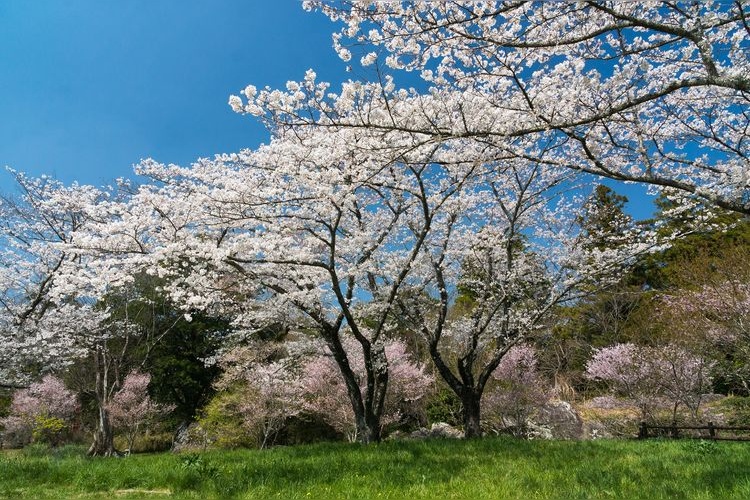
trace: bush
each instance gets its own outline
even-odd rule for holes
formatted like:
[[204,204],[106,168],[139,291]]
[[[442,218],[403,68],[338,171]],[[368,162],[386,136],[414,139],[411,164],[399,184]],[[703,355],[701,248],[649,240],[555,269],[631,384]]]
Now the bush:
[[49,444],[53,446],[57,446],[61,444],[64,438],[66,429],[66,424],[62,419],[43,415],[37,415],[34,420],[32,436],[34,442]]
[[443,422],[455,427],[459,427],[463,424],[462,417],[462,409],[461,402],[454,392],[441,383],[438,390],[427,400],[426,407],[427,418],[430,423]]
[[724,413],[727,425],[734,426],[750,426],[750,397],[728,396],[717,403],[717,407]]
[[239,387],[232,390],[224,391],[215,395],[202,411],[198,423],[206,434],[207,444],[221,448],[232,448],[252,446],[257,442],[257,437],[252,435],[246,428],[241,408],[243,404],[244,393]]
[[33,440],[55,445],[59,445],[67,435],[68,426],[79,412],[80,406],[76,396],[72,391],[67,390],[61,380],[48,374],[42,381],[31,385],[29,388],[16,391],[13,396],[9,416],[0,419],[0,423],[4,428],[4,441],[11,446],[15,447],[27,445]]
[[518,345],[511,348],[502,359],[499,365],[492,375],[493,383],[486,391],[483,401],[483,423],[493,430],[509,432],[518,435],[525,435],[529,419],[532,413],[550,400],[550,393],[537,369],[537,358],[536,351],[533,347],[526,345]]

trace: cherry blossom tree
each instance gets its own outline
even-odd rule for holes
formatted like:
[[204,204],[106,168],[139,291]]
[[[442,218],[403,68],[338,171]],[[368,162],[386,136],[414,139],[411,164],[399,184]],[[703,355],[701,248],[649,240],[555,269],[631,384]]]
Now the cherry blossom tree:
[[[538,198],[547,188],[528,188],[526,171],[534,171],[537,179],[563,185],[561,170],[609,176],[616,179],[643,182],[699,196],[720,207],[747,213],[747,114],[742,111],[748,90],[746,53],[747,37],[744,5],[677,6],[655,2],[614,7],[601,2],[541,4],[348,2],[307,2],[347,25],[333,40],[342,59],[352,58],[348,41],[388,53],[385,63],[393,69],[417,70],[430,87],[427,91],[397,88],[393,78],[387,75],[372,83],[345,82],[336,94],[310,70],[301,82],[289,82],[285,90],[248,88],[228,101],[234,110],[262,118],[278,140],[315,150],[312,136],[333,150],[349,144],[352,157],[378,157],[381,163],[409,166],[419,163],[414,153],[431,149],[423,164],[439,164],[448,171],[457,165],[495,165],[497,199],[484,202],[462,200],[463,213],[441,206],[436,218],[428,201],[421,216],[435,238],[423,247],[436,249],[420,277],[432,273],[409,297],[432,296],[420,307],[404,304],[403,313],[414,316],[413,324],[428,324],[423,332],[440,373],[464,402],[468,437],[479,432],[479,404],[485,384],[509,347],[542,326],[549,310],[572,297],[583,282],[606,273],[604,261],[621,265],[626,251],[614,259],[588,256],[579,231],[571,230],[571,205],[554,213]],[[458,286],[455,271],[470,262],[448,243],[473,239],[477,242],[464,248],[490,248],[483,256],[471,256],[486,271],[484,283],[501,283],[501,294],[485,290],[471,320],[448,318],[451,286]],[[510,229],[492,232],[477,225],[462,232],[462,216],[473,207],[499,206],[491,217]],[[466,340],[456,373],[440,360],[442,345],[452,337]],[[478,340],[483,336],[503,340],[482,370],[472,373],[487,344]],[[545,234],[534,235],[525,251],[523,235],[554,227]],[[374,51],[361,58],[365,67],[379,59]],[[462,185],[463,195],[484,193]],[[425,312],[438,301],[442,312]],[[513,288],[537,293],[513,294]],[[485,176],[477,185],[492,185]],[[498,268],[511,274],[498,277]],[[723,47],[726,55],[714,56]],[[493,256],[492,249],[505,248]]]
[[109,400],[119,387],[126,372],[133,343],[157,343],[163,332],[142,332],[136,327],[127,304],[121,317],[114,315],[105,302],[117,297],[120,302],[137,303],[138,291],[133,285],[137,274],[123,267],[121,259],[95,257],[85,246],[89,224],[93,227],[110,217],[107,207],[117,203],[126,192],[110,188],[101,189],[77,184],[67,186],[48,177],[35,179],[15,173],[20,194],[17,199],[3,198],[0,204],[0,242],[1,252],[0,280],[3,290],[0,299],[0,368],[10,380],[23,383],[36,372],[55,371],[89,362],[82,377],[74,377],[79,391],[92,393],[97,404],[97,422],[90,454],[109,455],[115,453],[108,409]]
[[62,380],[52,375],[46,375],[40,382],[32,383],[28,388],[19,390],[14,393],[10,409],[10,415],[0,420],[0,425],[4,426],[6,434],[15,436],[19,444],[24,444],[32,439],[45,441],[58,444],[62,434],[78,414],[80,407],[76,394],[66,388]]
[[[365,442],[379,440],[389,377],[389,361],[384,346],[406,319],[412,330],[423,336],[438,370],[465,404],[467,436],[479,434],[479,405],[484,387],[507,350],[542,327],[552,307],[575,297],[581,283],[596,277],[603,280],[655,244],[649,231],[614,249],[597,249],[577,224],[575,215],[585,201],[585,186],[576,185],[571,174],[507,155],[491,146],[459,140],[427,146],[407,137],[408,151],[393,159],[391,149],[380,149],[381,139],[348,127],[334,132],[311,127],[275,137],[267,147],[200,161],[188,168],[145,161],[138,170],[153,180],[120,204],[108,203],[101,223],[88,224],[86,235],[79,235],[79,251],[115,261],[107,269],[138,270],[158,275],[172,299],[186,310],[203,309],[234,318],[235,326],[252,330],[280,322],[293,322],[300,328],[316,331],[330,350],[346,386],[357,424],[357,438]],[[364,383],[353,370],[352,352],[343,347],[343,336],[350,336],[360,344],[365,368]],[[449,316],[459,287],[474,297],[468,318]],[[495,159],[488,163],[464,160],[463,153],[470,149]],[[444,361],[455,352],[460,360],[453,372]]]
[[645,419],[654,419],[659,408],[666,400],[671,407],[672,421],[676,420],[678,407],[685,406],[696,420],[700,419],[699,411],[703,396],[710,389],[711,379],[710,373],[712,362],[705,357],[696,355],[679,346],[671,344],[655,347],[637,346],[633,344],[618,344],[596,350],[586,367],[586,376],[591,379],[607,382],[612,390],[635,401]]
[[736,248],[721,252],[715,257],[702,256],[690,265],[681,265],[680,288],[656,298],[658,317],[666,332],[688,346],[711,354],[716,363],[717,375],[737,391],[750,394],[750,368],[747,362],[750,351],[750,268],[747,264],[750,257],[748,249],[740,245]]
[[[750,14],[747,2],[677,2],[657,1],[635,2],[512,2],[508,1],[404,2],[311,0],[304,3],[307,10],[319,10],[344,26],[332,38],[342,60],[367,67],[377,63],[377,83],[346,82],[339,93],[329,93],[329,84],[316,81],[311,71],[303,82],[290,82],[285,90],[245,88],[244,99],[233,95],[229,103],[235,110],[263,117],[279,133],[311,126],[334,130],[348,127],[386,139],[380,147],[391,149],[393,158],[413,146],[398,138],[407,137],[421,144],[434,144],[459,138],[488,144],[520,158],[532,158],[547,166],[681,190],[737,212],[750,213],[748,150],[750,75]],[[421,79],[420,89],[397,89],[392,79],[381,76],[385,69],[412,71]],[[476,149],[462,153],[468,161]],[[539,146],[530,149],[526,140]]]
[[128,445],[127,453],[130,453],[141,426],[151,423],[158,417],[171,411],[173,407],[155,403],[151,398],[148,392],[148,388],[151,378],[149,374],[136,371],[131,371],[124,379],[119,389],[108,402],[106,406],[111,423],[115,428],[124,432]]
[[[600,286],[606,286],[641,253],[649,251],[655,243],[654,235],[645,229],[638,233],[634,225],[628,231],[632,236],[615,248],[599,248],[591,244],[591,235],[580,227],[577,215],[586,204],[586,197],[570,196],[569,190],[577,191],[569,177],[533,164],[505,162],[483,172],[479,190],[472,188],[471,196],[465,197],[459,211],[447,216],[444,230],[432,232],[421,268],[415,270],[411,284],[416,291],[399,302],[400,313],[409,318],[413,329],[422,336],[439,373],[462,402],[465,435],[470,438],[481,434],[481,404],[486,386],[505,356],[515,345],[531,339],[546,328],[555,307],[587,293],[586,283],[596,282]],[[477,200],[473,207],[466,207],[466,200]]]
[[[299,380],[301,390],[302,406],[305,412],[322,416],[323,420],[337,431],[347,436],[348,440],[352,442],[358,440],[356,420],[347,396],[346,388],[337,372],[336,366],[329,350],[327,349],[304,362]],[[424,366],[412,360],[402,341],[388,341],[385,346],[386,356],[389,362],[389,381],[383,415],[380,422],[382,426],[398,422],[405,413],[415,413],[418,405],[423,402],[434,383],[434,379],[425,370]],[[344,343],[355,373],[361,382],[366,380],[364,361],[359,344],[351,338],[347,338]]]
[[501,428],[511,425],[521,432],[525,430],[529,416],[537,408],[549,401],[551,394],[537,369],[537,360],[536,349],[529,345],[520,344],[511,348],[491,376],[495,382],[495,386],[489,389],[484,404],[486,409],[485,420]]
[[63,277],[64,269],[77,266],[79,255],[62,247],[72,242],[75,232],[87,221],[87,208],[99,202],[104,193],[90,186],[73,185],[68,187],[48,177],[35,179],[13,171],[19,192],[17,198],[6,197],[0,198],[0,379],[7,385],[26,385],[40,372],[59,370],[82,353],[74,338],[74,324],[83,318],[77,311],[77,306],[63,289],[67,283]]
[[219,364],[223,370],[223,374],[215,385],[218,391],[223,392],[239,393],[238,403],[233,406],[234,417],[240,420],[247,434],[253,437],[257,437],[260,448],[266,448],[288,421],[302,410],[302,392],[298,378],[300,356],[286,356],[281,347],[258,342],[250,345],[230,348],[222,355]]
[[654,377],[654,372],[639,355],[639,348],[633,344],[618,344],[595,351],[591,359],[587,364],[585,375],[592,380],[598,380],[606,382],[612,390],[634,401],[640,410],[642,418],[652,419],[658,402],[659,390],[658,382]]
[[[234,318],[237,327],[257,329],[269,324],[289,321],[318,332],[330,350],[344,380],[358,426],[357,437],[364,442],[378,440],[388,384],[388,359],[383,345],[395,326],[394,303],[418,258],[431,226],[430,220],[410,215],[428,203],[438,212],[471,176],[477,165],[461,164],[447,171],[438,164],[424,162],[430,150],[414,151],[407,168],[391,168],[388,157],[378,157],[377,142],[370,139],[358,143],[355,136],[347,140],[355,149],[341,148],[340,138],[317,134],[296,142],[279,139],[256,151],[224,156],[194,164],[190,169],[144,162],[139,171],[153,180],[120,206],[110,205],[111,216],[91,228],[82,248],[102,256],[118,255],[127,270],[139,267],[166,279],[171,298],[186,309],[209,309]],[[361,385],[341,340],[344,330],[362,346],[366,382]]]

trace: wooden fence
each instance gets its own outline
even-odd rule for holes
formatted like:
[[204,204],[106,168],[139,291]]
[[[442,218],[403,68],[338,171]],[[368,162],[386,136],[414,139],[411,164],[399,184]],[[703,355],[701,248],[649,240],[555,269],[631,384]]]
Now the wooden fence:
[[639,429],[638,439],[646,439],[654,437],[660,437],[698,439],[720,440],[743,441],[750,441],[750,427],[730,426],[717,426],[710,422],[702,426],[655,425],[648,424],[645,422],[641,422]]

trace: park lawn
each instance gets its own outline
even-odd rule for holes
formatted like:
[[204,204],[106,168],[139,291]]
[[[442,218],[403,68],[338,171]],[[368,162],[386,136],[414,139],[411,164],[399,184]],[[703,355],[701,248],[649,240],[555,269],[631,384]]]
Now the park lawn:
[[45,452],[37,448],[23,452],[0,453],[0,498],[202,498],[365,499],[494,499],[657,498],[750,499],[750,443],[683,441],[525,441],[506,438],[491,438],[469,441],[438,440],[389,442],[367,446],[333,443],[259,450],[212,451],[195,454],[151,454],[109,459],[84,457],[78,447]]

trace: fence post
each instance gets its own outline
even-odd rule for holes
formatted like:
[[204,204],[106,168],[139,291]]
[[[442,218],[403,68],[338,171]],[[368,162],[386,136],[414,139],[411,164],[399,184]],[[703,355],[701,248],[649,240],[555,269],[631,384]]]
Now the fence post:
[[638,439],[644,439],[648,438],[648,427],[646,422],[642,421],[639,427],[639,430]]
[[716,433],[714,425],[715,424],[711,421],[709,421],[708,424],[709,436],[711,439],[715,439],[716,437]]

